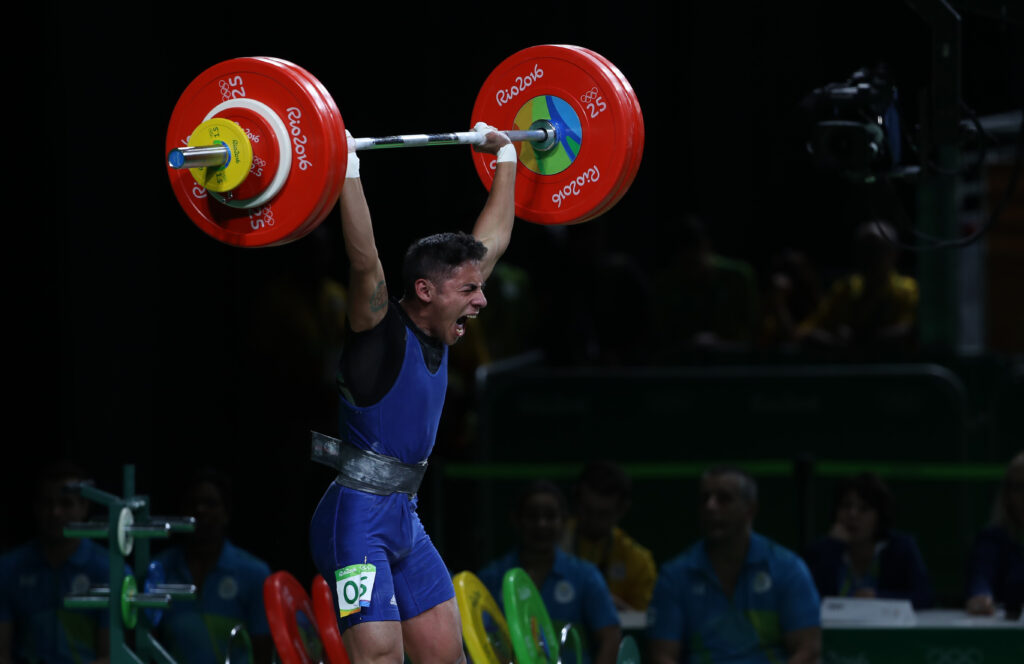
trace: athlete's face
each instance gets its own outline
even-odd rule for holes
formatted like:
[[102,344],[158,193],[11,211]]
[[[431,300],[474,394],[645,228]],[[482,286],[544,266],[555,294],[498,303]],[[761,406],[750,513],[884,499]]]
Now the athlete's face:
[[467,319],[476,317],[487,304],[483,291],[484,285],[478,262],[466,262],[454,269],[447,278],[439,282],[430,282],[430,323],[428,332],[448,345],[453,345],[465,335]]

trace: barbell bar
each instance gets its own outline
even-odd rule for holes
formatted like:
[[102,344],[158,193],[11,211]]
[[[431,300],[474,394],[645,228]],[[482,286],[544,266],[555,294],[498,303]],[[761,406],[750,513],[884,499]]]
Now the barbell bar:
[[[432,134],[412,134],[366,138],[354,138],[354,150],[361,151],[394,148],[451,145],[480,144],[484,142],[484,137],[476,132],[452,132]],[[232,150],[226,144],[214,144],[203,146],[174,148],[168,155],[168,166],[177,169],[188,169],[206,167],[221,168],[228,164],[232,157]],[[534,150],[549,150],[557,140],[557,128],[548,122],[548,126],[529,130],[509,130],[502,132],[513,142],[529,141],[535,144]]]

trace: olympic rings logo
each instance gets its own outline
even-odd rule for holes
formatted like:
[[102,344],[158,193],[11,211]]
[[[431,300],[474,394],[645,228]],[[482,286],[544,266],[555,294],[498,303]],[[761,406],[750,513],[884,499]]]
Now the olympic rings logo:
[[600,178],[600,172],[596,165],[594,165],[578,176],[566,184],[552,195],[551,200],[560,208],[563,200],[571,197],[578,196],[583,186],[591,182],[597,182]]
[[246,97],[242,77],[237,75],[225,80],[221,79],[218,83],[221,91],[222,100],[227,100],[239,97]]
[[584,103],[588,103],[594,101],[600,97],[600,92],[596,86],[595,86],[579,97],[580,101]]
[[952,648],[948,649],[930,648],[926,650],[925,661],[929,664],[981,664],[986,660],[983,652],[976,648],[966,648],[962,649]]
[[250,226],[254,232],[266,227],[273,227],[275,222],[273,212],[269,206],[263,206],[254,209],[249,212],[250,222]]

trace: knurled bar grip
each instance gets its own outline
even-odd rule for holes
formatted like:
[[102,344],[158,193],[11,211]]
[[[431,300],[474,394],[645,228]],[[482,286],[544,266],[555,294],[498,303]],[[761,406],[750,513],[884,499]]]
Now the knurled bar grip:
[[[479,144],[485,142],[485,136],[477,132],[452,132],[437,134],[414,134],[354,139],[356,151],[378,149],[443,145],[468,144]],[[230,158],[230,151],[225,145],[213,145],[209,146],[174,148],[168,155],[168,165],[179,170],[183,168],[216,167],[224,165]],[[510,130],[502,132],[513,142],[529,141],[536,142],[547,142],[554,132],[552,129],[539,128],[527,130]]]

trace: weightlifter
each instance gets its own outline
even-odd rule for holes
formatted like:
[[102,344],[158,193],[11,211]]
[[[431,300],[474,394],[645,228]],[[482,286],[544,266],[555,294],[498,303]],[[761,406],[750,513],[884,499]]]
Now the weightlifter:
[[344,244],[351,264],[348,321],[350,328],[340,365],[340,440],[313,433],[313,458],[338,469],[338,475],[322,496],[311,522],[310,541],[314,562],[331,587],[346,649],[352,662],[401,664],[406,652],[415,664],[464,662],[459,613],[450,574],[419,520],[415,495],[434,443],[446,392],[448,349],[465,334],[467,318],[474,317],[487,305],[483,284],[509,244],[515,216],[514,199],[517,153],[509,138],[491,127],[480,122],[473,129],[486,137],[474,150],[496,155],[496,171],[488,198],[469,235],[462,232],[431,235],[410,245],[402,266],[402,298],[390,297],[375,242],[370,213],[359,178],[359,161],[349,134],[348,169],[340,200]]

